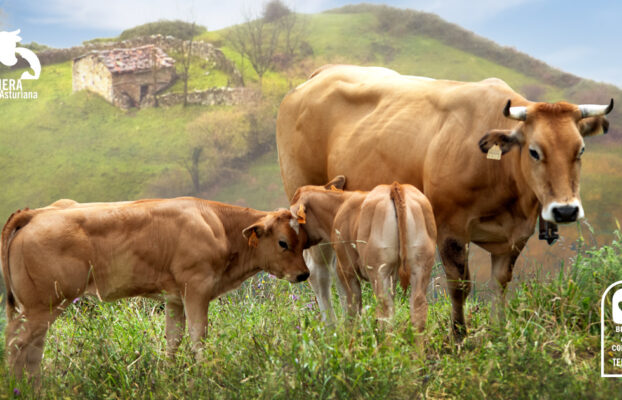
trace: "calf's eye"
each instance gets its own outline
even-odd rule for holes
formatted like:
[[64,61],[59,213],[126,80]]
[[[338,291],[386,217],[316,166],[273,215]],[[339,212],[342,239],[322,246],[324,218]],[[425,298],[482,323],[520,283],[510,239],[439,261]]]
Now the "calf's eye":
[[585,148],[583,146],[579,152],[577,156],[577,160],[578,158],[579,160],[584,152]]
[[538,152],[534,149],[529,149],[529,153],[532,158],[537,161],[540,160],[540,157]]
[[286,242],[282,240],[278,240],[280,241],[278,243],[280,247],[287,250],[288,248],[288,246]]

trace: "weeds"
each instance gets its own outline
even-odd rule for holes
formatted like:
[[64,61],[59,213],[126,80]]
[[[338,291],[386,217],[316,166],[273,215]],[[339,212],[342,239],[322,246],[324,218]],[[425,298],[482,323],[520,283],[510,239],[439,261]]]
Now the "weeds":
[[384,330],[375,321],[375,302],[369,285],[364,285],[364,309],[361,318],[348,322],[340,315],[340,322],[333,328],[323,327],[313,293],[307,284],[291,285],[263,273],[246,282],[240,289],[212,302],[205,363],[195,364],[186,337],[174,361],[165,357],[164,312],[161,304],[153,300],[133,299],[110,304],[85,297],[71,306],[49,331],[43,364],[43,379],[40,391],[35,393],[26,383],[9,380],[4,347],[0,351],[0,398],[186,398],[284,398],[288,399],[359,398],[403,399],[408,398],[608,398],[622,389],[620,380],[599,378],[599,303],[602,292],[610,283],[622,279],[622,247],[619,233],[615,239],[609,246],[583,251],[574,259],[568,273],[561,272],[547,281],[531,281],[523,283],[509,295],[505,323],[490,321],[490,303],[481,296],[471,297],[466,305],[468,335],[462,344],[455,343],[449,333],[451,305],[446,293],[437,287],[429,291],[430,303],[424,350],[420,355],[415,345],[416,333],[410,324],[407,297],[400,291],[396,297],[396,315],[390,326]]

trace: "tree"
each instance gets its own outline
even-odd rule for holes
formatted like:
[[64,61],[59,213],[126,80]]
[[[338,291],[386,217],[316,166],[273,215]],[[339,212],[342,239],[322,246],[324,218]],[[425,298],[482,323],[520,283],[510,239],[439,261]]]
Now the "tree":
[[[178,50],[180,55],[181,67],[181,78],[183,82],[183,107],[186,107],[188,103],[188,85],[191,63],[193,52],[192,53],[193,47],[194,36],[190,36],[189,40],[180,40],[180,42]],[[195,33],[195,28],[196,22],[192,22],[192,29]]]
[[265,4],[263,14],[263,18],[268,22],[273,22],[278,20],[288,15],[292,14],[292,12],[282,1],[278,0],[272,0]]
[[274,24],[270,24],[266,18],[252,18],[249,14],[245,18],[245,22],[232,28],[230,32],[227,36],[227,39],[235,50],[248,59],[259,78],[260,88],[262,85],[264,74],[273,67],[274,60],[274,56],[277,49],[279,36],[281,31],[278,25]]
[[[190,136],[190,158],[183,159],[183,165],[188,172],[192,181],[194,195],[198,194],[206,181],[214,180],[221,171],[235,159],[245,156],[249,151],[249,143],[248,136],[251,129],[249,118],[247,113],[241,110],[223,109],[205,112],[195,120],[188,124],[187,131]],[[207,169],[210,173],[205,177],[201,175],[201,171],[207,170],[200,167],[207,162]]]

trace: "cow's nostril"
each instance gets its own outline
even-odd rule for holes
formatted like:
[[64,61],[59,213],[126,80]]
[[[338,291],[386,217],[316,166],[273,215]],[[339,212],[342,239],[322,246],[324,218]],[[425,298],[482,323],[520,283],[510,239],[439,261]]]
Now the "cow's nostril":
[[297,279],[297,282],[301,282],[307,280],[310,274],[307,272],[304,273],[299,275],[298,275],[296,279]]
[[578,213],[579,211],[579,207],[566,205],[566,206],[555,207],[552,211],[555,221],[556,222],[560,223],[573,222],[577,220]]

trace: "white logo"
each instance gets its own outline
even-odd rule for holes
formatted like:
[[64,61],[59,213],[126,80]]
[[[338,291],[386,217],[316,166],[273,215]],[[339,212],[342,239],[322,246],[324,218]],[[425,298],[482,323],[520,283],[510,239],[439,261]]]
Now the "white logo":
[[39,79],[41,71],[41,64],[36,54],[29,49],[16,46],[22,39],[18,36],[20,29],[10,32],[0,32],[0,63],[8,67],[16,65],[18,61],[16,54],[18,54],[28,62],[30,68],[34,72],[34,76],[29,70],[23,72],[19,80],[4,78],[0,78],[0,100],[5,99],[37,99],[38,95],[37,91],[23,91],[22,80],[32,80]]
[[[608,287],[603,294],[601,301],[601,377],[622,377],[622,310],[620,306],[622,302],[622,281],[618,281]],[[611,303],[611,308],[605,306],[608,299]],[[614,287],[617,290],[613,291]]]
[[38,79],[41,71],[41,65],[39,60],[35,53],[28,49],[21,47],[17,47],[17,43],[21,41],[21,37],[18,36],[20,29],[12,32],[0,32],[0,62],[6,66],[14,66],[18,61],[15,55],[16,53],[23,57],[29,64],[35,75],[33,75],[28,71],[23,72],[20,79]]
[[612,298],[612,318],[614,323],[617,324],[622,325],[622,310],[620,307],[620,302],[622,302],[622,289],[618,289],[614,294]]

